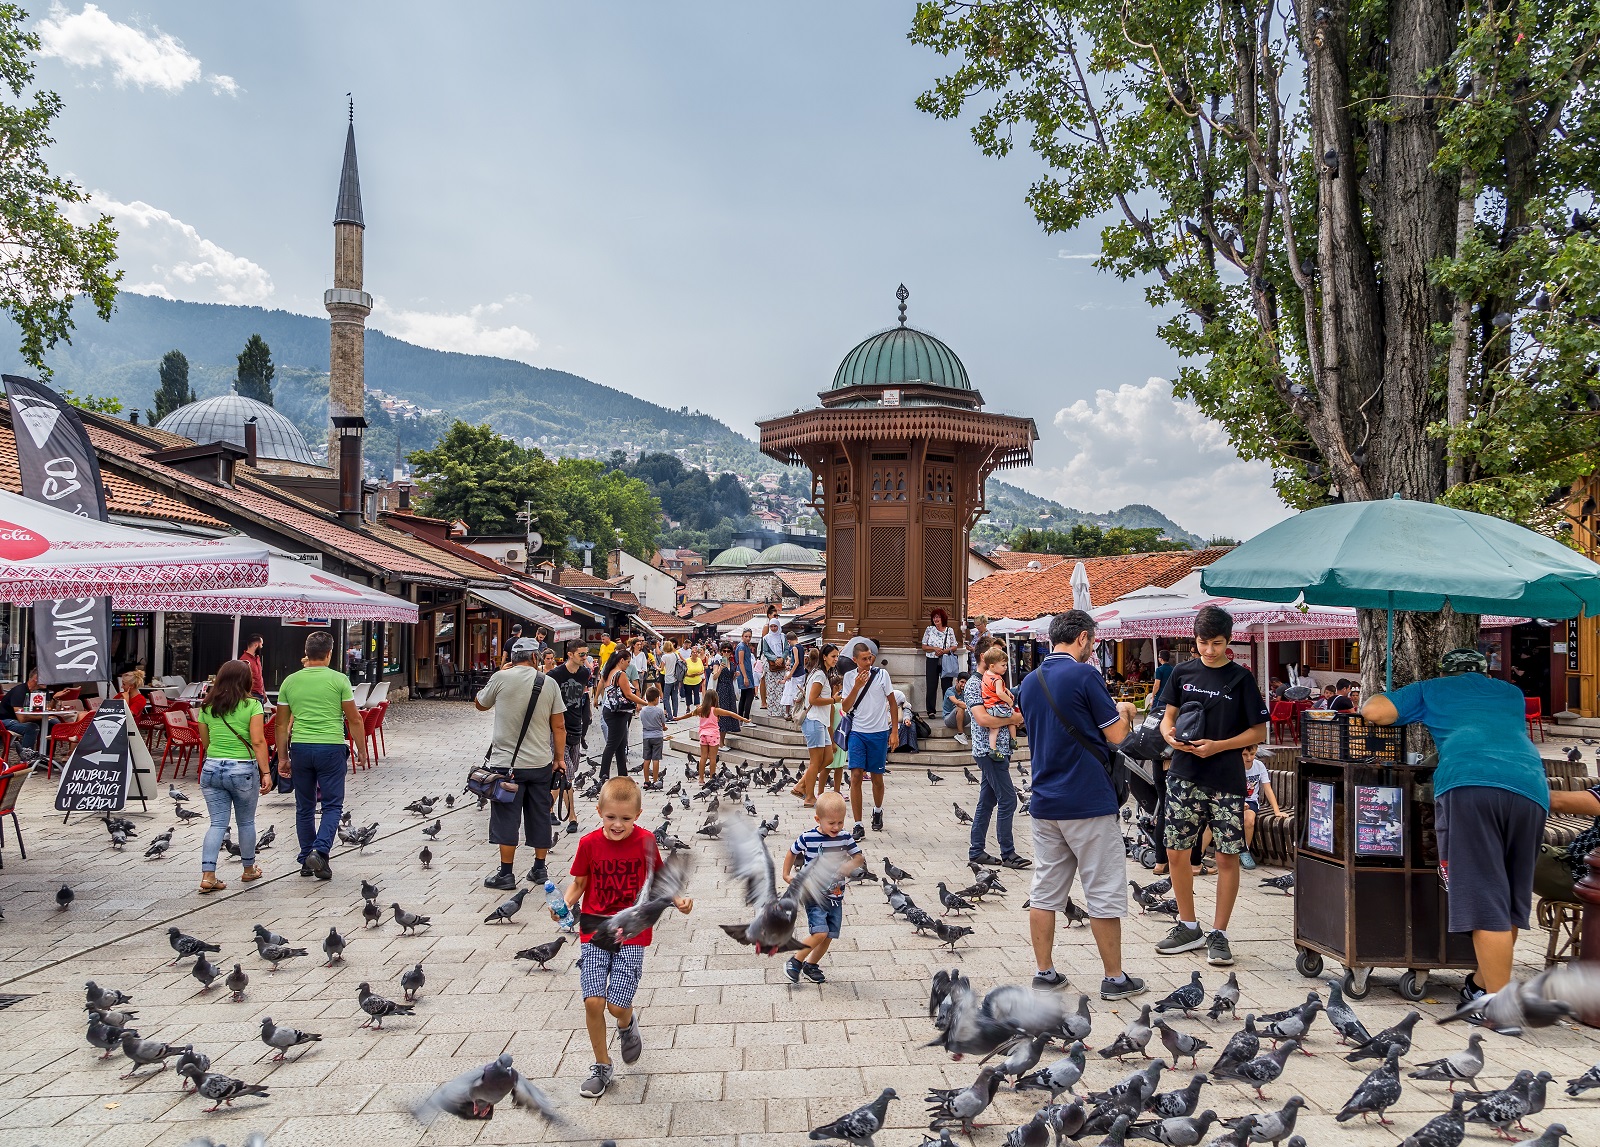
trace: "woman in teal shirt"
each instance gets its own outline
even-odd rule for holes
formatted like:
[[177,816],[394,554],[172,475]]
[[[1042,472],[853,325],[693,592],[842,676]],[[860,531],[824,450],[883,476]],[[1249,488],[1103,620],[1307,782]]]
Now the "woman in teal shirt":
[[253,677],[248,663],[235,659],[221,666],[203,704],[196,713],[203,758],[199,784],[211,819],[202,848],[202,876],[199,891],[203,894],[227,887],[214,873],[231,816],[237,819],[244,883],[260,879],[263,871],[256,865],[255,813],[259,795],[269,792],[271,784],[262,704],[251,695]]

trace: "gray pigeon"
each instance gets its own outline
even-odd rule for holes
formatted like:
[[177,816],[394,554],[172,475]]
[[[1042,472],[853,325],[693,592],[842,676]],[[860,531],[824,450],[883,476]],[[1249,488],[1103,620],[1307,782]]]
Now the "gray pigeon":
[[1207,1109],[1198,1116],[1178,1116],[1133,1128],[1129,1133],[1129,1137],[1156,1141],[1167,1147],[1196,1147],[1204,1138],[1207,1131],[1218,1117],[1214,1110]]
[[[1564,969],[1549,969],[1524,984],[1513,979],[1497,992],[1478,996],[1462,1005],[1454,1012],[1437,1022],[1446,1023],[1465,1018],[1502,1034],[1521,1035],[1525,1028],[1545,1027],[1573,1014],[1574,1007],[1563,1000],[1548,998],[1545,994],[1546,985],[1551,981],[1553,974]],[[1583,976],[1573,973],[1580,983]]]
[[1128,1083],[1127,1089],[1119,1096],[1102,1100],[1087,1114],[1081,1134],[1111,1132],[1118,1121],[1123,1120],[1130,1126],[1143,1111],[1146,1101],[1155,1088],[1145,1073],[1137,1073]]
[[1339,981],[1329,980],[1330,997],[1325,1009],[1330,1022],[1339,1034],[1341,1044],[1353,1043],[1359,1045],[1371,1042],[1372,1036],[1358,1017],[1349,1002],[1344,998]]
[[1539,1114],[1545,1109],[1547,1086],[1554,1078],[1549,1071],[1539,1071],[1530,1083],[1528,1088],[1529,1100],[1529,1115]]
[[268,944],[258,941],[258,956],[272,964],[271,971],[276,972],[280,963],[289,959],[307,956],[307,949],[291,947],[287,945]]
[[176,927],[169,927],[167,931],[171,948],[176,954],[169,966],[176,965],[181,961],[206,952],[219,953],[221,949],[220,945],[204,941],[184,933]]
[[1144,1058],[1150,1058],[1145,1050],[1153,1034],[1151,1023],[1151,1006],[1147,1004],[1142,1007],[1139,1016],[1130,1022],[1123,1032],[1119,1034],[1113,1042],[1099,1051],[1102,1058],[1121,1058],[1126,1055],[1137,1052]]
[[261,1021],[260,1037],[263,1043],[277,1050],[278,1054],[271,1058],[276,1061],[285,1060],[287,1050],[309,1043],[322,1041],[321,1034],[300,1031],[292,1028],[276,1026],[270,1017],[264,1017]]
[[1133,1118],[1126,1114],[1121,1114],[1116,1117],[1097,1147],[1123,1147],[1129,1127]]
[[190,797],[182,791],[176,789],[175,784],[169,782],[169,791],[168,796],[178,804],[190,801]]
[[286,938],[274,932],[270,931],[260,924],[255,924],[252,929],[254,941],[258,946],[264,945],[286,945],[288,942]]
[[1503,1089],[1480,1096],[1475,1106],[1465,1117],[1465,1122],[1474,1122],[1487,1124],[1495,1128],[1499,1137],[1511,1139],[1507,1129],[1514,1124],[1520,1127],[1522,1119],[1529,1111],[1531,1105],[1529,1091],[1534,1079],[1534,1072],[1525,1069],[1518,1072],[1510,1085]]
[[1010,1131],[1003,1142],[1003,1147],[1049,1147],[1052,1139],[1052,1131],[1047,1117],[1042,1110],[1037,1112],[1024,1124]]
[[420,960],[413,968],[403,973],[400,981],[407,1002],[414,1002],[417,994],[425,984],[426,978]]
[[1535,1140],[1530,1141],[1530,1147],[1557,1147],[1561,1138],[1571,1138],[1564,1124],[1551,1122]]
[[767,847],[743,821],[730,819],[715,823],[727,831],[720,834],[732,862],[732,875],[745,884],[745,904],[756,911],[747,923],[720,925],[725,933],[742,944],[753,946],[758,955],[770,955],[780,951],[795,951],[803,947],[794,938],[794,929],[804,904],[817,900],[828,889],[835,885],[843,859],[837,852],[824,853],[806,865],[781,895],[776,888],[776,870]]
[[367,982],[362,982],[358,987],[358,1001],[361,1008],[369,1017],[361,1026],[382,1029],[384,1016],[408,1016],[414,1014],[415,1009],[411,1006],[394,1002],[372,992]]
[[1385,1058],[1390,1048],[1397,1049],[1399,1055],[1404,1056],[1410,1052],[1413,1029],[1421,1016],[1414,1010],[1407,1013],[1400,1023],[1382,1031],[1345,1057],[1348,1061],[1353,1062],[1371,1058]]
[[1469,1097],[1464,1093],[1454,1093],[1451,1111],[1435,1117],[1404,1140],[1400,1147],[1460,1147],[1465,1135],[1465,1125],[1463,1106]]
[[231,993],[231,1002],[238,1002],[242,1001],[249,982],[248,974],[243,971],[241,964],[235,963],[232,970],[225,979],[225,985]]
[[1186,1086],[1180,1089],[1151,1096],[1146,1105],[1147,1110],[1160,1119],[1192,1115],[1198,1107],[1199,1090],[1209,1081],[1209,1076],[1203,1073],[1194,1074]]
[[1391,1043],[1383,1066],[1370,1072],[1352,1094],[1336,1117],[1337,1122],[1347,1122],[1359,1114],[1365,1120],[1369,1114],[1378,1113],[1380,1125],[1392,1123],[1383,1114],[1400,1099],[1402,1089],[1398,1064],[1401,1052],[1397,1044]]
[[375,884],[363,878],[361,882],[360,891],[363,900],[371,901],[376,900],[381,893],[381,889]]
[[1293,1134],[1298,1115],[1306,1101],[1299,1094],[1290,1097],[1279,1111],[1265,1114],[1258,1113],[1227,1120],[1226,1125],[1231,1128],[1237,1128],[1248,1121],[1249,1127],[1247,1138],[1250,1143],[1277,1143]]
[[1154,1010],[1160,1014],[1170,1010],[1181,1010],[1186,1017],[1193,1011],[1199,1008],[1205,1002],[1205,991],[1200,972],[1194,970],[1189,983],[1177,989],[1154,1005]]
[[170,846],[172,841],[173,830],[169,829],[164,833],[152,838],[145,854],[146,859],[160,859]]
[[204,818],[203,814],[186,809],[180,805],[175,808],[174,814],[181,823],[187,823],[190,821]]
[[1254,1087],[1258,1099],[1265,1101],[1266,1097],[1262,1089],[1265,1085],[1274,1081],[1281,1075],[1285,1063],[1299,1045],[1293,1040],[1287,1040],[1276,1048],[1245,1062],[1237,1064],[1219,1064],[1214,1070],[1218,1077],[1238,1080]]
[[246,1083],[241,1080],[218,1073],[206,1072],[197,1079],[197,1091],[200,1095],[213,1101],[212,1107],[205,1109],[208,1113],[216,1111],[223,1105],[231,1106],[234,1099],[250,1096],[266,1097],[270,1094],[264,1085]]
[[[1051,1104],[1041,1108],[1040,1112],[1056,1135],[1056,1147],[1061,1147],[1063,1140],[1076,1137],[1081,1131],[1086,1120],[1087,1114],[1082,1101],[1075,1098],[1070,1104]],[[948,1128],[940,1133],[948,1137]]]
[[430,916],[416,914],[403,909],[397,902],[390,905],[393,912],[395,921],[401,925],[404,934],[412,934],[416,928],[430,925],[431,921]]
[[89,1006],[97,1008],[110,1008],[124,1003],[131,1002],[132,997],[118,989],[104,989],[98,986],[93,980],[85,982],[86,1002]]
[[[1266,1024],[1282,1020],[1294,1015],[1301,1010],[1304,1004],[1298,1004],[1283,1010],[1272,1013],[1260,1014],[1256,1017],[1259,1023]],[[1308,994],[1304,1003],[1321,1002],[1320,993],[1313,989]]]
[[997,1068],[984,1066],[973,1084],[963,1089],[930,1089],[925,1100],[929,1105],[930,1129],[937,1129],[942,1126],[959,1123],[964,1133],[971,1138],[975,1119],[989,1107],[1002,1081]]
[[1236,973],[1230,972],[1226,982],[1215,993],[1207,1015],[1213,1021],[1219,1020],[1225,1013],[1237,1019],[1237,1006],[1241,995]]
[[343,952],[347,943],[334,925],[322,943],[322,949],[326,957],[325,968],[343,960]]
[[1565,1093],[1569,1096],[1576,1097],[1586,1091],[1600,1086],[1600,1064],[1597,1064],[1584,1072],[1581,1076],[1568,1080],[1565,1087]]
[[413,1112],[420,1122],[429,1123],[440,1114],[453,1114],[463,1119],[490,1119],[496,1105],[510,1096],[514,1106],[542,1116],[551,1122],[560,1123],[553,1104],[545,1093],[514,1068],[510,1053],[502,1053],[495,1061],[463,1073],[439,1086]]
[[[1235,1125],[1222,1134],[1214,1137],[1205,1147],[1246,1147],[1258,1116],[1246,1115],[1235,1121]],[[1300,1147],[1305,1147],[1302,1140]],[[1294,1147],[1293,1139],[1290,1147]]]
[[1081,1041],[1074,1041],[1067,1049],[1065,1055],[1048,1066],[1016,1079],[1013,1086],[1015,1091],[1043,1090],[1049,1093],[1051,1104],[1055,1104],[1061,1092],[1072,1094],[1085,1069],[1085,1047]]
[[200,952],[197,956],[190,973],[202,986],[202,992],[210,989],[213,984],[223,973],[217,966],[209,962],[204,952]]
[[1037,1066],[1045,1047],[1053,1037],[1053,1032],[1043,1032],[1031,1039],[1021,1038],[1013,1042],[1007,1057],[996,1066],[1001,1075],[1014,1080],[1031,1071]]
[[1244,1028],[1230,1038],[1212,1071],[1214,1075],[1226,1064],[1237,1065],[1253,1058],[1260,1052],[1260,1041],[1253,1014],[1246,1014]]
[[884,873],[889,879],[898,883],[913,880],[912,874],[893,864],[888,857],[883,857]]
[[562,947],[567,942],[568,936],[559,936],[553,941],[516,952],[514,958],[528,960],[537,964],[541,970],[546,970],[548,962],[556,956]]
[[661,865],[650,870],[633,903],[612,915],[606,927],[591,935],[590,944],[607,951],[615,951],[626,941],[636,938],[655,925],[676,900],[686,894],[694,863],[692,854],[674,854],[668,856]]
[[190,1045],[173,1046],[159,1041],[141,1039],[139,1031],[131,1028],[123,1029],[121,1037],[121,1048],[125,1056],[133,1062],[134,1066],[120,1078],[134,1078],[141,1067],[159,1063],[158,1072],[165,1069],[167,1059],[193,1049]]
[[1057,1038],[1067,1041],[1085,1041],[1092,1031],[1092,1022],[1089,998],[1086,994],[1080,993],[1077,1007],[1074,1011],[1063,1016],[1060,1028],[1056,1034]]
[[376,901],[364,901],[362,912],[364,923],[363,928],[374,926],[381,926],[382,913]]
[[487,924],[509,921],[520,909],[525,898],[532,889],[523,887],[489,914],[483,922]]
[[188,1090],[188,1083],[195,1082],[210,1068],[210,1058],[203,1053],[189,1049],[179,1055],[174,1064],[175,1074],[185,1077],[185,1083],[180,1090]]
[[1312,1000],[1305,1004],[1292,1015],[1269,1023],[1261,1032],[1276,1043],[1291,1039],[1298,1043],[1303,1054],[1312,1055],[1305,1050],[1306,1035],[1322,1005],[1320,1000]]
[[1485,1060],[1482,1050],[1483,1035],[1475,1033],[1470,1036],[1466,1047],[1445,1057],[1421,1063],[1408,1073],[1410,1078],[1431,1081],[1447,1081],[1451,1093],[1456,1082],[1470,1083],[1483,1069]]
[[885,1121],[888,1103],[898,1096],[893,1088],[885,1088],[873,1102],[856,1109],[832,1122],[810,1131],[808,1138],[814,1141],[837,1139],[850,1143],[873,1147],[875,1134],[882,1128]]
[[1097,1105],[1120,1101],[1137,1086],[1146,1099],[1155,1095],[1160,1083],[1161,1074],[1165,1066],[1164,1061],[1158,1058],[1151,1061],[1147,1067],[1129,1074],[1102,1092],[1090,1092],[1088,1098]]
[[86,1038],[91,1045],[101,1049],[103,1053],[98,1059],[109,1058],[113,1050],[120,1047],[123,1029],[91,1014],[89,1020]]
[[1163,1019],[1155,1022],[1155,1028],[1160,1031],[1162,1043],[1173,1058],[1173,1069],[1177,1070],[1179,1058],[1190,1057],[1192,1066],[1197,1066],[1197,1058],[1198,1052],[1212,1047],[1207,1041],[1174,1028]]
[[55,898],[59,910],[66,910],[75,898],[75,894],[72,888],[68,884],[64,883],[57,892]]

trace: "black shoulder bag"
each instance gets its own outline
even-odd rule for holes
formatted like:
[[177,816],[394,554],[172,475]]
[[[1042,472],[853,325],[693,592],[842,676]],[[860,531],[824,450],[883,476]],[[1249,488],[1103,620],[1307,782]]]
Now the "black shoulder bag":
[[1112,785],[1118,809],[1126,802],[1130,793],[1127,758],[1119,749],[1109,749],[1108,755],[1103,756],[1100,748],[1083,735],[1072,723],[1067,720],[1055,700],[1042,673],[1042,667],[1034,672],[1039,676],[1041,690],[1058,720],[1070,735],[1078,742],[1085,752],[1102,764]]
[[486,752],[483,765],[469,770],[466,786],[466,791],[478,797],[481,803],[491,800],[500,803],[511,803],[517,799],[520,785],[509,773],[514,768],[546,679],[544,673],[536,671],[536,676],[510,763],[502,769],[490,769],[489,763],[493,750],[493,743]]
[[848,749],[848,740],[853,727],[855,712],[865,697],[866,693],[879,669],[874,665],[861,687],[848,712],[843,715],[834,733],[833,742],[839,748]]

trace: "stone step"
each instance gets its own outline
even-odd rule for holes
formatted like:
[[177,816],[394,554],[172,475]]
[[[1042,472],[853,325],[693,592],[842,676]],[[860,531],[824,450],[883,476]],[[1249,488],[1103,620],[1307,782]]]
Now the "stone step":
[[[728,743],[744,743],[757,752],[770,756],[795,754],[806,756],[803,735],[797,726],[769,720],[761,721],[752,719],[737,733],[728,735]],[[921,739],[919,756],[925,753],[948,756],[951,763],[970,763],[971,749],[954,741],[953,731],[945,730],[949,736]],[[1014,757],[1018,762],[1030,759],[1027,742],[1024,738],[1017,747]]]
[[1600,718],[1594,718],[1582,717],[1568,710],[1545,717],[1547,727],[1551,724],[1558,725],[1564,729],[1589,731],[1600,730]]
[[[718,760],[734,764],[749,764],[764,768],[782,761],[795,772],[806,763],[807,756],[803,743],[792,746],[731,733],[719,751]],[[889,760],[891,771],[897,766],[931,768],[943,772],[953,772],[962,767],[971,768],[973,763],[970,753],[963,746],[955,746],[955,751],[922,750],[915,753],[890,753]],[[698,756],[700,748],[697,738],[687,732],[671,737],[668,748],[689,756]],[[1025,758],[1014,758],[1020,764]]]

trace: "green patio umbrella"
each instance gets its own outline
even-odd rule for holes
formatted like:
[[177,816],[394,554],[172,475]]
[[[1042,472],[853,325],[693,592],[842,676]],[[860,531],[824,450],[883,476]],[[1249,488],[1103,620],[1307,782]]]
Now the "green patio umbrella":
[[1549,538],[1502,519],[1396,496],[1392,499],[1341,504],[1306,511],[1272,527],[1201,571],[1202,588],[1212,594],[1291,602],[1303,596],[1306,603],[1386,610],[1389,614],[1385,688],[1392,688],[1393,611],[1437,612],[1448,602],[1457,612],[1506,614],[1550,619],[1600,613],[1600,565]]

